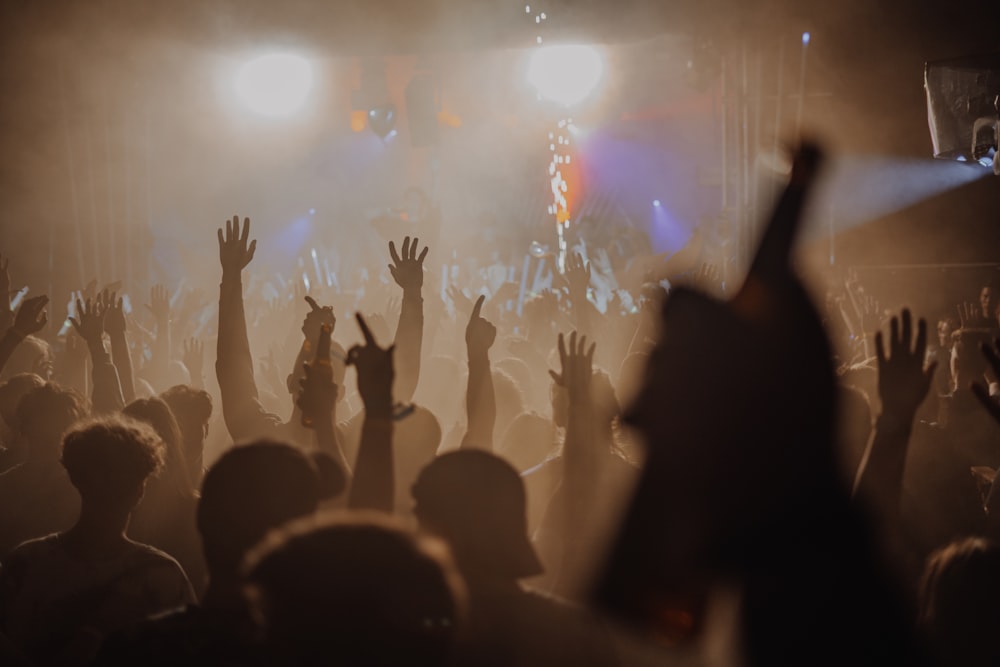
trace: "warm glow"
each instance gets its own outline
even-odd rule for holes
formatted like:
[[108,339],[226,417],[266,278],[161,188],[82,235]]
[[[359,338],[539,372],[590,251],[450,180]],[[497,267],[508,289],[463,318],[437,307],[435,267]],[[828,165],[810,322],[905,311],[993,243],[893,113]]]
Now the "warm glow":
[[575,106],[593,94],[602,80],[604,73],[604,63],[602,54],[594,47],[583,45],[557,45],[538,48],[533,52],[528,66],[527,79],[541,97],[566,107]]
[[355,110],[351,112],[350,121],[350,126],[352,131],[357,133],[362,132],[366,129],[368,113],[366,110]]
[[273,117],[282,117],[292,115],[304,106],[312,89],[313,81],[312,67],[307,60],[299,56],[291,54],[274,53],[260,56],[244,64],[237,74],[235,85],[238,96],[251,111],[264,116]]
[[447,111],[443,110],[438,113],[438,122],[442,125],[453,128],[457,128],[461,126],[462,120],[460,117]]

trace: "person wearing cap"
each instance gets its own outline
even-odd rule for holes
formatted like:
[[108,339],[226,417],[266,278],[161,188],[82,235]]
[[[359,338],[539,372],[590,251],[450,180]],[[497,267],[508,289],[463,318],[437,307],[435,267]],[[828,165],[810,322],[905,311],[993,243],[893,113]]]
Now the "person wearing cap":
[[616,662],[609,635],[599,623],[583,611],[563,601],[526,589],[520,581],[543,573],[543,566],[528,538],[524,484],[514,467],[499,457],[483,450],[468,449],[444,454],[425,467],[413,485],[414,513],[422,529],[447,541],[468,589],[468,616],[458,652],[458,664],[495,665],[608,665]]

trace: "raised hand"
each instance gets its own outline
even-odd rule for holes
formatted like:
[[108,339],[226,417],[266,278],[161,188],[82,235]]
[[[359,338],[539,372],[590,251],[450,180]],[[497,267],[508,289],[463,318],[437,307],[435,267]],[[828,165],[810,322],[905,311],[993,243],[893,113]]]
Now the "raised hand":
[[394,243],[390,241],[389,246],[390,253],[393,263],[387,265],[397,285],[405,290],[419,290],[423,284],[423,263],[429,249],[426,245],[418,257],[417,252],[418,238],[411,239],[407,235],[404,239],[401,250],[402,254],[398,254]]
[[475,303],[466,329],[465,336],[469,358],[485,356],[494,343],[496,336],[496,327],[490,322],[481,316],[481,310],[486,297],[482,294]]
[[[1000,422],[1000,406],[995,399],[990,396],[988,387],[982,382],[978,381],[972,383],[970,388],[975,396],[995,421]],[[992,371],[994,377],[1000,378],[1000,339],[994,339],[992,345],[985,343],[981,343],[981,350]]]
[[596,343],[592,343],[588,349],[586,345],[586,336],[582,336],[577,340],[577,332],[573,331],[570,335],[568,348],[563,333],[558,335],[558,347],[562,373],[557,373],[553,370],[549,370],[550,375],[556,384],[566,389],[572,402],[579,399],[588,400],[590,395],[591,380],[593,373],[593,359]]
[[880,306],[877,300],[871,296],[862,296],[861,299],[859,317],[863,335],[878,329],[881,325],[881,317]]
[[336,403],[338,392],[329,362],[330,348],[331,326],[323,323],[317,335],[317,352],[315,361],[303,364],[304,376],[299,380],[300,390],[296,403],[302,413],[302,422],[305,427],[314,428],[322,424],[329,425]]
[[193,382],[198,378],[202,377],[204,358],[204,347],[202,342],[196,338],[190,338],[183,341],[182,362],[188,370],[191,376]]
[[957,306],[959,321],[959,330],[967,332],[982,333],[988,327],[989,322],[984,319],[980,305],[975,303],[965,302]]
[[393,355],[395,344],[386,349],[378,346],[362,315],[358,312],[356,319],[365,341],[364,345],[355,345],[348,351],[347,364],[356,367],[358,378],[358,389],[368,414],[381,417],[390,418],[392,413],[392,388],[394,377]]
[[92,300],[96,298],[98,294],[97,288],[98,284],[96,279],[90,280],[83,289],[81,295],[84,300]]
[[302,325],[302,331],[307,342],[311,345],[315,344],[319,338],[320,332],[323,326],[328,326],[331,332],[335,329],[336,320],[332,306],[320,306],[311,296],[305,295],[304,299],[310,307],[310,311],[306,315]]
[[48,303],[48,296],[41,295],[24,300],[14,318],[13,329],[21,338],[37,333],[43,329],[47,323],[47,315],[45,308]]
[[104,328],[105,332],[112,337],[126,334],[127,324],[123,304],[123,298],[117,297],[117,293],[104,290],[101,295],[100,300],[105,311]]
[[103,337],[106,312],[100,300],[87,299],[85,303],[77,298],[76,305],[76,318],[69,318],[75,330],[90,345],[100,344],[103,348]]
[[220,260],[223,270],[223,274],[238,277],[243,269],[252,261],[256,247],[256,239],[248,243],[250,222],[250,218],[244,218],[242,232],[240,232],[239,215],[234,215],[233,219],[226,221],[225,234],[221,227],[217,232],[220,255]]
[[170,298],[167,289],[162,285],[154,285],[151,289],[150,297],[151,303],[145,305],[158,323],[164,323],[169,322],[170,316]]
[[467,318],[473,309],[473,303],[456,285],[449,285],[446,291],[447,295],[453,302],[457,316],[461,318]]
[[587,290],[590,284],[592,273],[590,262],[585,262],[579,253],[574,253],[566,258],[566,265],[563,277],[567,286],[571,296],[579,296],[586,297]]
[[901,315],[902,327],[898,317],[891,318],[889,347],[887,355],[882,332],[878,332],[875,337],[878,372],[878,388],[883,413],[902,419],[912,419],[920,405],[928,394],[937,362],[925,366],[925,357],[927,337],[926,321],[919,318],[915,342],[912,336],[911,313],[905,308]]

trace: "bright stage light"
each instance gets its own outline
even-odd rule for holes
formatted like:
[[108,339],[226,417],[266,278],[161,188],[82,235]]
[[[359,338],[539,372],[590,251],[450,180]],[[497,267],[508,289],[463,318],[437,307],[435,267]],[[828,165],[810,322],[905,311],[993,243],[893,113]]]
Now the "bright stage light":
[[261,115],[271,117],[282,117],[292,115],[304,106],[313,86],[313,74],[311,65],[307,60],[297,55],[282,53],[275,53],[260,56],[248,62],[241,67],[236,77],[235,85],[237,94],[250,110]]
[[575,106],[586,99],[594,92],[604,75],[604,63],[603,56],[596,48],[584,45],[556,45],[537,49],[533,52],[528,65],[527,79],[541,97],[567,107]]
[[653,206],[658,208],[659,207],[661,206],[661,201],[658,199],[657,199],[653,201]]

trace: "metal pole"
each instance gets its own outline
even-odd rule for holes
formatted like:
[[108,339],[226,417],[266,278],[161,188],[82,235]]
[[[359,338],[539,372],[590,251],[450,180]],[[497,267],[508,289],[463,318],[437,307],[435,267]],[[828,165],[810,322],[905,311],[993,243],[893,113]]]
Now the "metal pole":
[[809,33],[804,33],[802,43],[799,84],[798,101],[796,117],[796,137],[801,138],[801,128],[805,94],[804,90],[806,73],[808,47],[809,41],[808,37]]
[[120,280],[117,267],[117,253],[118,255],[113,186],[111,136],[110,107],[108,103],[107,87],[104,91],[105,125],[105,145],[107,180],[106,186],[108,203],[107,212],[107,220],[109,235],[110,263],[110,281]]
[[82,289],[86,284],[83,245],[78,212],[79,211],[76,178],[74,165],[75,161],[73,149],[66,89],[66,74],[65,65],[60,66],[60,97],[62,108],[66,143],[68,172],[70,191],[70,202],[72,210],[70,217],[73,225],[76,249],[78,278],[78,288]]

